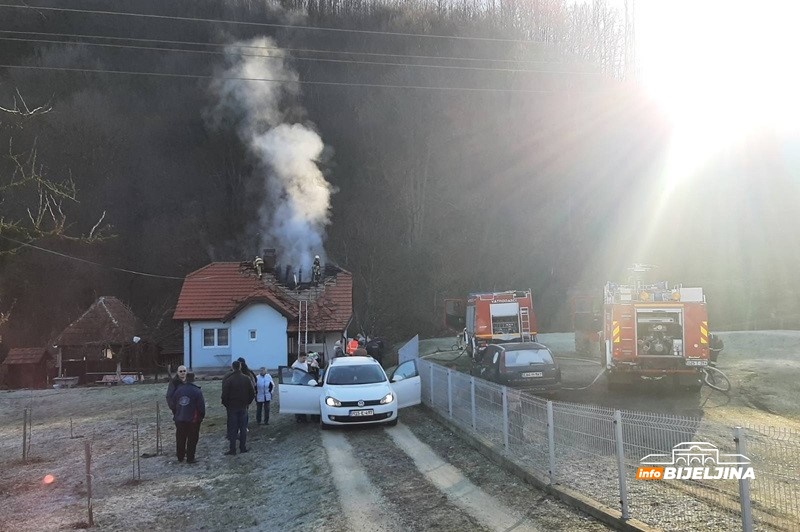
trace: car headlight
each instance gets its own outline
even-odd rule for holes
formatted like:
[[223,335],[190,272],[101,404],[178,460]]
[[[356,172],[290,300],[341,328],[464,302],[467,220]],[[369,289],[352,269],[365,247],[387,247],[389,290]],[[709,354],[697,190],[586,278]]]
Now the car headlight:
[[394,401],[394,396],[391,392],[386,395],[380,400],[380,404],[386,404],[390,403]]
[[326,405],[333,407],[340,407],[342,403],[338,400],[330,396],[327,396],[325,400]]

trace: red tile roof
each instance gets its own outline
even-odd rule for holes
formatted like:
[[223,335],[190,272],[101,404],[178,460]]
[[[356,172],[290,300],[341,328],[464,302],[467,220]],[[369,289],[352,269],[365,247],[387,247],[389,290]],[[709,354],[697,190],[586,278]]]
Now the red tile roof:
[[61,346],[80,346],[94,344],[125,344],[131,342],[133,335],[143,335],[144,327],[140,321],[124,303],[115,297],[111,296],[102,296],[81,316],[66,328],[57,338],[56,343]]
[[37,364],[41,362],[42,358],[48,355],[46,348],[11,348],[3,363],[7,365],[28,364]]
[[335,275],[325,276],[319,286],[297,291],[278,283],[273,275],[265,273],[260,281],[254,273],[237,262],[215,262],[189,274],[185,279],[177,304],[173,319],[188,321],[205,320],[228,321],[250,304],[261,302],[267,304],[288,318],[288,332],[297,332],[298,326],[299,300],[308,299],[308,331],[336,331],[345,329],[352,314],[352,274],[338,268]]

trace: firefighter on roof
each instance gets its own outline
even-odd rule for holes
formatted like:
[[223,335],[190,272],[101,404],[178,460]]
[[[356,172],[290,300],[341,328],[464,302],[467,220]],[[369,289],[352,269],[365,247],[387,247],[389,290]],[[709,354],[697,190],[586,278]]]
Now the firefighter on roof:
[[321,274],[321,268],[320,259],[319,255],[315,255],[315,256],[312,268],[312,281],[314,284],[318,284],[320,280]]
[[259,279],[261,279],[263,274],[263,266],[264,262],[262,258],[260,256],[256,256],[253,262],[254,268],[256,272]]

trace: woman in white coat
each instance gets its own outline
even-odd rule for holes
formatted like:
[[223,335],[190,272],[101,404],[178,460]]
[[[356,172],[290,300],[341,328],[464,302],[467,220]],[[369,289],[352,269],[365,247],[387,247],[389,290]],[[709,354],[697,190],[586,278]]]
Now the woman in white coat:
[[264,425],[269,425],[270,407],[270,403],[272,396],[274,385],[271,375],[267,373],[266,368],[261,367],[259,373],[256,377],[257,424],[261,424],[262,416],[262,408],[264,413]]

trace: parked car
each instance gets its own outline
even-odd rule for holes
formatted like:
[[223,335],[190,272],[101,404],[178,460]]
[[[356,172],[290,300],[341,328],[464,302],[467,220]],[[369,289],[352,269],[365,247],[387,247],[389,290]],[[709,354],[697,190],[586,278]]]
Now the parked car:
[[278,391],[279,401],[279,413],[320,415],[320,427],[325,429],[335,426],[378,424],[397,425],[398,409],[421,403],[421,382],[415,359],[399,365],[388,376],[377,360],[367,356],[351,356],[332,359],[320,382],[303,370],[280,366]]
[[478,358],[471,361],[471,374],[488,380],[507,385],[513,385],[536,391],[552,391],[561,388],[561,372],[551,352],[545,345],[535,342],[519,342],[515,343],[495,344],[488,345]]

